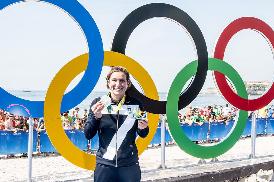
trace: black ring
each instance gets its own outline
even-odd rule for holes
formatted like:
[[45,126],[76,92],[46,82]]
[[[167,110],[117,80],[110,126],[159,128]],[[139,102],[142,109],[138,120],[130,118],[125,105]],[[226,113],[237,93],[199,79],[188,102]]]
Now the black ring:
[[[125,54],[126,45],[129,38],[134,29],[141,23],[151,18],[158,17],[165,17],[174,20],[184,27],[190,34],[196,46],[198,57],[198,63],[197,72],[194,78],[188,88],[181,94],[179,99],[178,108],[181,109],[190,104],[196,97],[199,93],[202,88],[206,78],[208,67],[208,56],[206,43],[202,33],[195,21],[186,13],[182,10],[174,6],[168,4],[160,3],[152,3],[140,7],[131,12],[122,22],[118,28],[114,37],[112,47],[112,51],[118,52],[124,54]],[[132,85],[128,92],[129,95],[139,100],[143,104],[144,110],[151,113],[160,114],[166,114],[166,101],[160,101],[151,99],[145,96],[141,93]]]

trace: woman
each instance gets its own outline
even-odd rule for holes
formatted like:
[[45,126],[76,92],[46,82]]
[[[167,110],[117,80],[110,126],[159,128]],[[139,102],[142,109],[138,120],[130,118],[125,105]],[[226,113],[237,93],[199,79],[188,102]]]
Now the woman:
[[141,137],[146,137],[149,131],[147,120],[138,118],[136,113],[141,106],[138,101],[126,95],[126,91],[130,87],[131,83],[129,76],[129,74],[125,68],[119,67],[112,67],[110,71],[107,75],[107,88],[110,90],[108,95],[100,98],[96,98],[91,104],[91,105],[87,121],[85,124],[84,132],[87,139],[91,139],[98,131],[99,141],[99,148],[96,155],[96,168],[94,174],[94,181],[97,182],[117,181],[122,182],[124,181],[129,182],[137,182],[141,180],[141,173],[138,161],[138,151],[135,143],[136,133]]

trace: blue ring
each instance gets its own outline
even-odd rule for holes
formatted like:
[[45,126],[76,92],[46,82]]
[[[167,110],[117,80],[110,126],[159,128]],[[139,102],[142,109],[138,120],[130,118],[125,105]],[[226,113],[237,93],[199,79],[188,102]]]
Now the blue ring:
[[[92,17],[84,7],[76,0],[40,0],[42,1],[50,3],[64,10],[77,21],[86,36],[87,41],[89,50],[92,56],[92,62],[91,60],[91,56],[89,56],[88,65],[86,70],[80,82],[76,85],[74,89],[64,95],[62,102],[61,108],[61,112],[67,111],[82,102],[90,93],[92,91],[98,80],[102,70],[104,55],[103,46],[101,36],[98,28],[95,22]],[[11,104],[19,104],[23,105],[31,111],[33,117],[43,117],[44,107],[44,101],[31,101],[19,98],[9,93],[0,86],[0,108],[5,109]],[[20,2],[23,0],[2,0],[0,3],[0,10],[14,3]]]

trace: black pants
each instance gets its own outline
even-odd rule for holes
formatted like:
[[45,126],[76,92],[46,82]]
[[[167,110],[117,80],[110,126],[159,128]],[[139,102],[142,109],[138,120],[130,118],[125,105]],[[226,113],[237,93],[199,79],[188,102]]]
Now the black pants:
[[102,164],[97,164],[94,173],[94,182],[140,182],[141,178],[141,172],[139,164],[135,164],[131,166],[121,167],[115,167]]

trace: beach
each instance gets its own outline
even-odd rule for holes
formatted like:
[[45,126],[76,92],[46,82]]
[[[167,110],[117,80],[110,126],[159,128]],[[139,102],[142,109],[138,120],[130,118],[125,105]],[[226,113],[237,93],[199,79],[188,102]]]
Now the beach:
[[[240,166],[248,164],[254,164],[269,161],[274,161],[274,136],[256,137],[256,153],[255,151],[256,158],[252,159],[248,159],[251,152],[251,138],[240,139],[228,152],[218,157],[218,162],[209,162],[212,160],[206,160],[206,164],[198,164],[200,159],[190,156],[183,151],[176,145],[170,145],[166,147],[166,170],[159,169],[161,162],[161,147],[148,148],[140,157],[140,164],[142,172],[142,181],[154,180],[174,177],[179,176],[195,175],[203,173],[208,173],[214,171],[222,170],[231,167]],[[33,157],[33,181],[90,181],[93,177],[92,172],[78,167],[69,162],[61,156],[53,156],[41,157]],[[27,181],[27,166],[28,162],[27,158],[14,158],[12,159],[0,159],[0,172],[1,176],[0,181]]]

